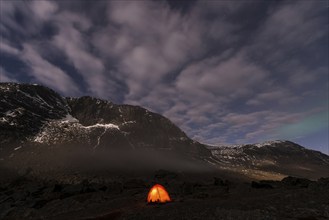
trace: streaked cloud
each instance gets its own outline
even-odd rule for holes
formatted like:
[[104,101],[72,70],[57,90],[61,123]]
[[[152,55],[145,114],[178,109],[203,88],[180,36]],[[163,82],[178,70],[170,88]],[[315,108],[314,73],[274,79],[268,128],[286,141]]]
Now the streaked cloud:
[[27,44],[23,44],[23,50],[20,56],[23,61],[26,62],[31,69],[30,74],[34,77],[36,81],[52,88],[55,88],[61,92],[70,95],[74,95],[78,94],[78,89],[72,78],[71,78],[58,67],[52,64],[41,56],[34,47],[33,45]]
[[10,44],[9,42],[3,39],[3,40],[0,41],[0,52],[3,53],[15,56],[19,55],[20,50],[11,45]]

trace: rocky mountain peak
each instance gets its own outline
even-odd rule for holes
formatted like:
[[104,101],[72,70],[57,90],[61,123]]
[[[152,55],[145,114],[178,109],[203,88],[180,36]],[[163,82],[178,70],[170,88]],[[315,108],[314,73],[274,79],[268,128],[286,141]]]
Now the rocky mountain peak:
[[28,84],[8,83],[0,83],[0,92],[1,96],[0,103],[0,121],[1,131],[0,136],[1,142],[11,141],[24,140],[29,136],[37,133],[46,121],[60,119],[64,117],[69,111],[67,103],[58,93],[46,87],[34,84],[32,85]]
[[[108,101],[87,96],[76,98],[69,97],[65,98],[52,90],[42,86],[25,84],[9,83],[0,83],[0,93],[4,97],[1,101],[0,116],[0,123],[1,135],[3,143],[15,143],[11,149],[25,141],[25,144],[45,144],[49,146],[63,144],[86,146],[92,149],[107,148],[137,149],[141,148],[170,150],[198,155],[198,153],[210,155],[210,151],[200,144],[191,140],[174,124],[169,119],[138,106],[126,105],[118,105]],[[20,143],[16,143],[18,139]]]

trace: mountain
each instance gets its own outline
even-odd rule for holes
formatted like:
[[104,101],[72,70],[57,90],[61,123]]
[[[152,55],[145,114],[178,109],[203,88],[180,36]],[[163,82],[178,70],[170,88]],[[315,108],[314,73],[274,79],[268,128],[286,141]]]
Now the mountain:
[[248,176],[252,176],[260,178],[265,177],[275,178],[279,179],[288,175],[311,178],[315,179],[322,175],[328,176],[329,160],[329,156],[317,151],[310,150],[290,141],[282,141],[279,140],[275,141],[270,141],[262,143],[238,145],[234,146],[220,146],[211,148],[212,155],[217,159],[220,164],[228,169],[233,170],[247,174]]
[[[159,167],[163,166],[168,167],[175,163],[186,168],[190,165],[184,165],[181,159],[188,163],[195,161],[201,161],[205,158],[211,157],[211,153],[204,145],[192,140],[167,118],[137,106],[127,105],[117,105],[111,102],[90,97],[70,98],[61,97],[58,93],[48,88],[38,85],[10,83],[0,83],[0,99],[0,161],[15,167],[36,167],[44,169],[56,166],[85,166],[86,162],[98,166],[120,166],[124,159],[128,163],[132,163],[134,168],[144,163],[143,168],[152,168],[155,161]],[[90,162],[91,157],[97,158]]]
[[0,90],[1,97],[0,104],[0,127],[1,125],[0,142],[1,146],[3,146],[7,143],[23,141],[32,136],[38,133],[46,121],[54,120],[58,120],[64,117],[68,114],[69,107],[63,98],[52,90],[42,86],[10,83],[0,83]]
[[78,98],[63,97],[51,89],[38,85],[10,83],[0,83],[0,163],[15,167],[32,167],[42,169],[60,167],[87,167],[96,166],[100,169],[112,167],[118,167],[122,168],[122,164],[129,164],[129,168],[141,166],[153,169],[168,167],[178,170],[183,169],[197,169],[202,170],[204,166],[211,167],[212,171],[217,171],[233,173],[259,179],[279,179],[287,175],[292,175],[311,178],[326,176],[329,165],[329,157],[319,152],[310,150],[289,141],[280,141],[231,147],[227,146],[211,147],[192,140],[167,118],[138,106],[126,105],[118,105],[108,101],[86,96]]
[[42,86],[36,85],[8,83],[0,83],[0,93],[2,98],[0,101],[1,144],[12,143],[23,143],[28,142],[48,145],[67,144],[81,144],[86,145],[94,149],[103,147],[136,149],[134,148],[152,148],[168,150],[174,150],[201,155],[209,155],[209,151],[202,145],[189,139],[184,132],[183,132],[169,120],[159,114],[153,113],[141,107],[128,105],[117,105],[107,101],[90,97],[72,98],[64,98],[52,90]]

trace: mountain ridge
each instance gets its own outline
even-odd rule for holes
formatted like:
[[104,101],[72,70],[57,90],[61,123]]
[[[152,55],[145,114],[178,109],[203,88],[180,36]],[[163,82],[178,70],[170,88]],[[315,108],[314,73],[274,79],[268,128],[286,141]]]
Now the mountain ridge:
[[[3,98],[0,101],[0,161],[14,160],[19,161],[28,154],[32,161],[36,161],[37,157],[30,154],[37,152],[41,154],[49,149],[53,150],[76,151],[84,150],[88,152],[110,150],[141,150],[167,152],[182,155],[190,160],[202,161],[218,169],[240,173],[244,175],[252,175],[260,177],[269,173],[274,173],[278,179],[286,175],[308,176],[315,178],[324,175],[325,171],[329,166],[329,156],[313,150],[307,149],[295,143],[288,141],[273,141],[255,144],[248,144],[237,146],[225,146],[215,147],[205,145],[191,139],[171,121],[163,116],[138,106],[128,105],[118,105],[108,101],[88,96],[78,97],[63,97],[54,91],[46,87],[38,85],[11,83],[0,83],[0,93]],[[291,159],[295,160],[295,164],[291,163]]]

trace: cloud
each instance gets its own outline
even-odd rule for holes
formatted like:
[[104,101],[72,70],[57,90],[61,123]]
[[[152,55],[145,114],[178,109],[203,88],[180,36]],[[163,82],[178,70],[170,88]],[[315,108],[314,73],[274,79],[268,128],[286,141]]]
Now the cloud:
[[30,5],[31,9],[36,17],[40,20],[45,21],[49,20],[58,9],[58,5],[54,2],[50,1],[32,1]]
[[[37,56],[42,57],[41,53],[49,57],[54,55],[61,56],[65,55],[70,63],[75,67],[78,72],[83,78],[88,86],[88,90],[95,96],[107,98],[113,89],[108,89],[114,87],[104,75],[105,68],[103,62],[89,51],[88,44],[88,38],[83,32],[87,31],[91,26],[90,20],[80,14],[64,10],[58,6],[57,2],[51,1],[43,1],[19,2],[14,3],[6,2],[1,4],[5,5],[1,9],[4,27],[3,31],[14,31],[19,33],[30,42],[20,42],[22,48],[22,44],[30,44],[32,40],[45,44],[48,48],[52,48],[52,51],[47,51],[41,48],[33,51],[33,58],[29,58],[26,54],[21,56],[16,48],[5,42],[10,41],[3,38],[1,45],[1,50],[7,54],[15,55],[23,60],[33,70],[37,70],[39,67],[30,66],[35,63],[29,62]],[[38,73],[32,73],[38,80],[43,82],[49,86],[51,85],[63,92],[68,92],[72,94],[77,92],[75,83],[71,80],[66,83],[56,86],[56,80],[52,84],[50,79],[54,79],[53,72],[58,73],[57,79],[69,78],[69,76],[64,77],[64,73],[61,67],[57,67],[52,64],[52,71],[46,71],[42,74]],[[43,27],[50,24],[56,28],[53,36],[49,39],[43,38],[40,33]],[[18,14],[25,19],[18,23],[15,16]],[[9,34],[7,39],[10,39]],[[73,86],[68,86],[70,84]]]
[[246,59],[243,55],[238,54],[225,61],[211,58],[190,66],[185,69],[180,75],[177,80],[177,86],[182,90],[192,94],[199,93],[199,90],[209,92],[220,97],[226,96],[226,98],[233,99],[240,96],[248,95],[248,93],[253,93],[253,89],[255,85],[259,85],[268,77],[268,72],[260,67],[249,62]]
[[[288,137],[282,134],[281,129],[287,125],[298,123],[313,114],[313,111],[300,112],[294,113],[279,111],[274,111],[268,110],[266,111],[262,111],[244,114],[234,113],[230,113],[223,117],[223,120],[228,127],[228,128],[225,132],[221,137],[228,142],[239,143],[253,143],[270,139],[284,139]],[[232,140],[235,135],[237,137]]]
[[[108,15],[108,24],[105,28],[98,31],[93,35],[93,44],[105,58],[113,60],[118,71],[123,77],[128,88],[128,94],[126,94],[125,99],[129,103],[139,99],[147,95],[148,91],[153,90],[170,77],[175,77],[178,71],[188,63],[195,59],[201,59],[209,46],[206,41],[216,38],[218,42],[226,42],[229,37],[236,27],[225,21],[219,21],[212,23],[207,21],[201,16],[205,16],[197,10],[187,14],[182,14],[178,11],[173,10],[164,2],[160,4],[152,1],[136,2],[132,1],[128,2],[120,2],[116,1],[109,3],[107,15]],[[210,24],[212,30],[208,30]]]
[[36,81],[41,83],[45,85],[58,90],[63,93],[70,95],[75,95],[79,93],[77,86],[71,78],[61,69],[51,63],[42,57],[40,55],[33,45],[27,44],[23,44],[23,50],[20,56],[23,61],[28,64],[29,68],[31,68],[30,74],[36,79]]
[[285,88],[280,87],[276,88],[275,87],[270,89],[272,90],[266,91],[261,92],[263,93],[259,93],[254,97],[246,102],[247,105],[255,106],[268,105],[272,106],[273,105],[288,105],[295,104],[301,100],[301,99],[300,95],[298,95],[292,94],[290,90]]
[[264,28],[259,38],[261,38],[273,41],[276,39],[281,39],[275,43],[283,46],[290,45],[290,47],[300,46],[304,47],[312,43],[326,34],[326,31],[321,28],[325,26],[323,22],[322,17],[320,12],[325,10],[325,3],[320,1],[315,1],[311,2],[304,2],[301,4],[294,2],[287,3],[282,5],[270,15],[263,27]]
[[199,47],[200,39],[196,36],[199,35],[198,27],[194,26],[178,12],[170,11],[169,5],[156,3],[151,1],[137,2],[132,1],[128,2],[120,2],[117,1],[108,3],[108,25],[103,29],[93,34],[93,44],[105,58],[109,58],[114,60],[119,73],[122,74],[129,91],[125,98],[128,102],[138,99],[158,84],[171,72],[180,67],[190,55],[192,51],[197,52]]
[[56,23],[59,29],[58,33],[53,39],[51,43],[65,54],[71,64],[77,69],[78,73],[82,75],[87,85],[90,92],[99,97],[107,97],[108,89],[107,90],[108,85],[107,80],[104,74],[105,68],[103,62],[97,57],[90,52],[88,48],[88,37],[83,36],[83,32],[88,30],[91,26],[90,20],[77,14],[73,13],[61,12],[56,18]]
[[9,45],[11,44],[4,39],[1,39],[0,44],[0,52],[3,53],[16,56],[19,55],[20,50],[14,47],[15,46]]
[[[315,45],[322,39],[325,39],[328,34],[325,19],[326,8],[323,1],[306,1],[300,2],[288,1],[271,8],[268,12],[267,18],[255,33],[255,35],[247,48],[251,56],[256,60],[261,60],[264,64],[268,65],[272,68],[276,69],[278,68],[281,74],[290,75],[293,70],[289,68],[287,69],[279,68],[288,65],[292,61],[298,65],[299,69],[308,71],[307,66],[308,68],[309,63],[302,63],[300,55],[307,53],[313,53]],[[308,57],[308,59],[312,59],[312,57]]]
[[9,35],[11,31],[14,31],[22,36],[29,36],[33,34],[37,34],[46,21],[48,21],[53,17],[56,12],[58,8],[56,2],[52,1],[32,1],[28,2],[22,1],[1,1],[1,20],[2,18],[1,28],[2,34]]
[[22,31],[23,33],[22,27],[15,21],[14,14],[17,9],[16,8],[18,7],[17,2],[13,1],[2,1],[1,4],[1,19],[2,21],[0,25],[1,25],[1,33],[3,34],[7,34],[7,36],[10,32],[10,30],[13,30],[21,33]]

